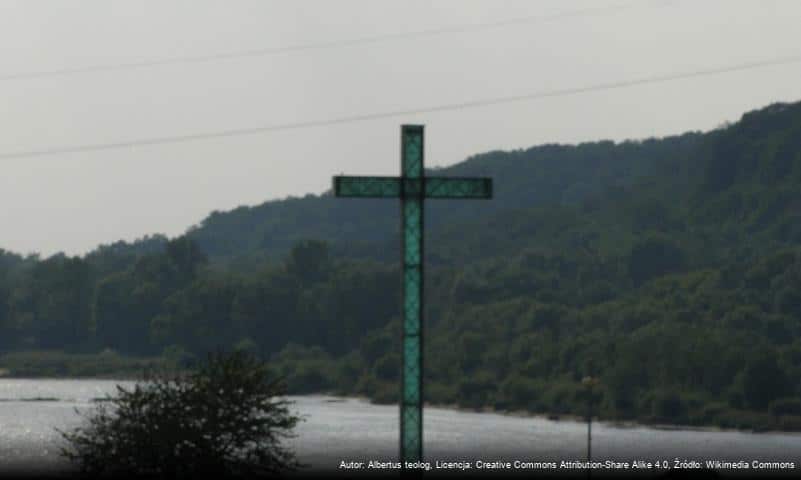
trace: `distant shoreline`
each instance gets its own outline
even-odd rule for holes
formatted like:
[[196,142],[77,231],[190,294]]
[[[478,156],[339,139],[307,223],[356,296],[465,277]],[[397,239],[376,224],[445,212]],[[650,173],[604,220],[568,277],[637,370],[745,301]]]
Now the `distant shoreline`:
[[142,378],[143,373],[148,370],[163,371],[176,371],[173,363],[160,356],[146,357],[131,357],[112,351],[105,351],[97,353],[76,353],[50,350],[13,351],[0,356],[0,378],[23,379],[78,379],[135,380]]
[[[658,430],[676,430],[706,432],[734,432],[754,434],[786,434],[801,435],[801,432],[793,430],[725,428],[713,425],[697,425],[654,423],[639,420],[618,420],[593,417],[593,422],[616,428],[628,429],[641,428],[646,428]],[[556,422],[586,423],[586,416],[570,414],[558,414],[538,412],[530,412],[520,409],[501,410],[488,406],[479,409],[463,407],[452,403],[443,404],[426,402],[423,407],[470,413],[480,413],[522,418],[534,418]],[[0,369],[0,380],[29,380],[34,381],[61,380],[89,380],[134,382],[142,379],[141,375],[135,376],[123,374],[107,374],[91,376],[19,376],[11,374],[7,369]],[[368,397],[361,395],[344,395],[327,392],[316,392],[301,394],[290,394],[286,397],[319,397],[328,403],[336,403],[354,400],[376,405],[395,406],[398,405],[374,401]],[[25,402],[42,401],[62,401],[56,398],[22,398],[15,401]]]
[[[58,352],[31,351],[8,354],[1,357],[0,379],[41,380],[99,380],[132,382],[142,380],[144,371],[150,369],[170,374],[179,373],[172,363],[160,357],[126,357],[114,352],[91,354],[77,354]],[[633,428],[644,427],[662,430],[727,431],[754,433],[798,433],[801,428],[795,428],[793,423],[788,429],[775,418],[762,414],[755,420],[749,411],[743,411],[744,421],[719,425],[713,420],[701,421],[689,425],[685,423],[666,423],[662,420],[656,421],[648,417],[623,419],[593,417],[594,421],[622,428]],[[497,409],[490,405],[477,408],[465,407],[452,402],[448,403],[428,402],[425,406],[465,412],[487,413],[524,418],[541,418],[555,421],[566,420],[576,422],[587,422],[584,415],[572,413],[533,412],[518,408]],[[343,396],[329,392],[317,392],[304,395],[326,395],[333,398],[356,399],[378,405],[387,404],[386,399],[378,400],[361,395]],[[741,414],[732,408],[730,415],[736,416]]]
[[[782,434],[801,435],[801,431],[792,430],[748,429],[726,428],[713,425],[697,425],[654,423],[632,420],[600,419],[594,416],[593,424],[599,423],[610,427],[626,429],[645,428],[668,431],[675,430],[705,432],[733,432],[755,434]],[[586,423],[586,416],[570,414],[559,414],[536,412],[530,412],[518,409],[512,410],[499,410],[487,405],[480,409],[461,407],[454,403],[443,404],[425,402],[423,408],[432,408],[469,413],[480,413],[500,415],[509,417],[528,418],[534,418],[557,422],[566,421],[576,423]],[[346,396],[325,392],[297,395],[287,395],[291,397],[327,397],[331,403],[353,400],[361,401],[374,405],[397,406],[397,404],[378,403],[363,395]]]

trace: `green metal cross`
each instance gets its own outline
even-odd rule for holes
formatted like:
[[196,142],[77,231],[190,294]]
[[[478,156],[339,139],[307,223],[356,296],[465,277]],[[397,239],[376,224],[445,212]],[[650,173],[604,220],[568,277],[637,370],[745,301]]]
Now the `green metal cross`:
[[402,271],[403,287],[402,389],[400,407],[400,460],[405,469],[406,462],[422,461],[422,424],[423,387],[422,378],[423,356],[423,261],[424,199],[487,199],[492,197],[492,179],[483,178],[425,177],[424,172],[424,158],[423,125],[404,125],[401,129],[401,177],[371,177],[337,176],[333,179],[334,196],[369,198],[401,198]]

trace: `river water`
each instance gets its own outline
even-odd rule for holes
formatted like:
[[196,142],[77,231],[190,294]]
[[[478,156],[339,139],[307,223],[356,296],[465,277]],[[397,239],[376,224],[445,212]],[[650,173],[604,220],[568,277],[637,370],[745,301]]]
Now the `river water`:
[[[478,472],[477,459],[496,467],[492,462],[586,461],[587,423],[484,413],[475,413],[433,407],[424,409],[424,450],[426,459],[438,473],[435,462],[471,462],[471,472]],[[70,466],[57,454],[62,441],[54,428],[65,429],[78,425],[82,420],[74,409],[86,411],[93,407],[92,399],[114,392],[116,381],[105,380],[17,379],[0,379],[0,472],[54,473],[68,471]],[[706,461],[746,462],[750,468],[746,472],[754,473],[755,462],[794,462],[796,470],[785,468],[764,470],[760,472],[795,475],[801,472],[801,434],[755,433],[703,430],[658,429],[641,427],[624,427],[595,422],[593,426],[592,446],[593,460],[665,462],[672,467],[676,459],[705,465]],[[313,469],[337,470],[357,477],[360,471],[340,469],[342,462],[365,462],[371,460],[397,463],[398,407],[373,405],[361,400],[319,396],[294,397],[294,410],[306,418],[296,429],[297,437],[291,441],[301,461]],[[531,471],[514,468],[510,471],[531,475]],[[363,466],[362,472],[376,473]],[[723,474],[739,471],[724,469]],[[653,468],[650,473],[665,473]]]

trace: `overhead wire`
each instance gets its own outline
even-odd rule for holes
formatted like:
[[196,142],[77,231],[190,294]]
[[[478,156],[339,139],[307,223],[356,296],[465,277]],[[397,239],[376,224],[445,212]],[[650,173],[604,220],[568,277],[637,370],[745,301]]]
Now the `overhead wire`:
[[261,57],[282,54],[347,47],[397,40],[457,33],[463,33],[518,25],[552,21],[565,18],[590,16],[609,13],[644,6],[642,2],[629,3],[575,10],[548,15],[527,16],[492,22],[462,25],[354,38],[344,40],[310,43],[278,47],[247,50],[205,55],[174,57],[159,59],[94,65],[79,67],[0,74],[0,81],[8,81],[123,70],[182,64],[202,63],[252,57]]
[[77,145],[15,152],[0,153],[0,159],[26,158],[62,154],[90,152],[144,146],[180,143],[220,138],[251,135],[359,122],[394,117],[468,109],[548,98],[574,95],[592,92],[627,88],[642,85],[673,81],[797,63],[801,62],[801,55],[797,55],[685,72],[665,74],[571,88],[548,90],[511,96],[480,99],[455,103],[337,117],[326,119],[285,123],[263,126],[230,129],[218,131],[178,135],[153,137],[114,142]]

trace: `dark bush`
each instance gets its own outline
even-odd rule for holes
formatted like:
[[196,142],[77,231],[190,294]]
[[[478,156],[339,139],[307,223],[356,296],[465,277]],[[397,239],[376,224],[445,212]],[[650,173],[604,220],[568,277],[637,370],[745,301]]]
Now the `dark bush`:
[[192,373],[172,376],[149,373],[131,389],[118,387],[117,396],[110,396],[85,415],[85,424],[67,432],[60,432],[69,444],[61,453],[77,464],[84,474],[140,475],[164,477],[243,476],[278,474],[298,467],[294,453],[282,445],[282,441],[292,436],[292,430],[300,419],[289,411],[290,402],[281,398],[286,389],[279,380],[268,378],[266,365],[245,352],[237,352],[230,354],[213,354]]
[[460,406],[471,408],[479,409],[489,404],[492,396],[498,388],[492,376],[486,372],[479,372],[471,377],[462,379],[458,385],[458,402]]
[[684,403],[678,393],[666,390],[660,390],[654,395],[652,406],[652,412],[655,417],[660,420],[680,420],[684,415],[686,409]]
[[785,373],[779,365],[776,354],[770,350],[763,348],[753,353],[742,373],[742,382],[743,394],[746,405],[754,410],[765,410],[772,401],[789,392],[789,382]]
[[510,375],[501,386],[501,392],[506,400],[514,405],[521,406],[526,406],[530,409],[537,405],[541,394],[542,387],[535,381],[519,375]]
[[769,406],[769,411],[773,416],[792,415],[801,415],[801,399],[797,398],[790,398],[786,397],[772,401]]

